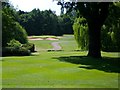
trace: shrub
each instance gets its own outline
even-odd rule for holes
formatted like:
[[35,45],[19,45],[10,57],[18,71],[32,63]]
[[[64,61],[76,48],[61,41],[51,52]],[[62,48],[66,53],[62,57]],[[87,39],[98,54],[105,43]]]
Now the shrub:
[[19,50],[19,53],[18,54],[22,56],[27,56],[31,54],[31,51],[23,47],[22,46]]
[[[32,50],[27,49],[30,47],[25,46],[27,47],[22,47],[22,44],[18,41],[14,39],[12,39],[8,44],[7,42],[8,46],[3,48],[2,53],[3,56],[24,56],[28,55],[26,56],[30,55]],[[32,45],[32,44],[31,43],[31,45]]]
[[20,42],[14,39],[12,39],[8,44],[7,42],[8,46],[9,47],[20,48],[21,44]]
[[31,54],[30,50],[27,49],[22,47],[21,48],[9,47],[3,47],[2,50],[2,56],[27,56]]
[[23,44],[22,47],[23,47],[31,51],[31,52],[35,52],[35,45],[31,43],[26,43],[28,44]]

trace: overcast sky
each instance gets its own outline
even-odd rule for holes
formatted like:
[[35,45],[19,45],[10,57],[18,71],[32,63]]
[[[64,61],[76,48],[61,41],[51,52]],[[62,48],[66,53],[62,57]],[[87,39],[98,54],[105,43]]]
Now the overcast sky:
[[56,14],[59,15],[60,15],[61,10],[60,12],[60,10],[61,6],[59,5],[57,5],[57,1],[49,0],[9,0],[14,7],[24,11],[30,11],[34,9],[34,8],[38,8],[42,11],[43,10],[47,10],[51,9],[52,11],[56,11]]

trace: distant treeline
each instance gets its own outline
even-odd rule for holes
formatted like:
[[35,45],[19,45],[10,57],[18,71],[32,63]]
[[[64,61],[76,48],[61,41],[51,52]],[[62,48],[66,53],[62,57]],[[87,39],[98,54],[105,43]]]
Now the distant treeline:
[[57,35],[69,34],[73,34],[73,31],[72,26],[74,22],[74,21],[70,16],[70,14],[58,16],[52,11],[50,10],[41,11],[38,9],[34,9],[30,12],[26,12],[19,10],[20,11],[16,11],[16,20],[24,27],[28,34],[29,35],[55,35],[59,36]]

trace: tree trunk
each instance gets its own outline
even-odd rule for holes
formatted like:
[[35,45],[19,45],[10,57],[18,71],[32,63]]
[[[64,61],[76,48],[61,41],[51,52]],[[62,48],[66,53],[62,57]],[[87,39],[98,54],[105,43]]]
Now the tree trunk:
[[108,2],[93,2],[95,3],[91,2],[93,3],[84,2],[80,3],[78,1],[77,6],[79,10],[81,15],[85,18],[86,18],[87,22],[88,22],[89,34],[89,49],[88,56],[99,58],[101,57],[101,28],[104,22],[108,15],[109,7],[110,3]]
[[[97,58],[101,58],[101,38],[100,40],[101,36],[101,24],[98,23],[93,21],[89,21],[91,22],[88,22],[89,32],[88,30],[89,34],[89,47],[88,56]],[[98,22],[99,22],[99,21],[98,20]]]

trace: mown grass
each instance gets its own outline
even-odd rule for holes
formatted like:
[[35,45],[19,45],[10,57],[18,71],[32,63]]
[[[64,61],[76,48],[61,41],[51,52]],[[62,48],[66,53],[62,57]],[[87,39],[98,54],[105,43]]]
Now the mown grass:
[[48,40],[41,40],[37,41],[31,40],[30,42],[35,44],[35,50],[39,52],[42,52],[52,48],[51,43],[52,42],[54,41]]
[[[27,56],[19,57],[15,56],[9,57],[3,57],[2,66],[3,67],[2,82],[3,88],[30,88],[118,88],[118,73],[120,72],[119,68],[119,64],[118,53],[112,53],[102,52],[103,59],[97,59],[86,57],[87,53],[86,51],[81,52],[77,52],[73,50],[77,48],[76,42],[74,40],[73,36],[69,35],[65,36],[58,41],[46,41],[48,40],[42,41],[29,41],[35,43],[38,52],[33,54],[32,56]],[[62,47],[63,51],[55,52],[47,52],[47,50],[52,48],[53,47],[49,44],[52,42],[59,42]]]

